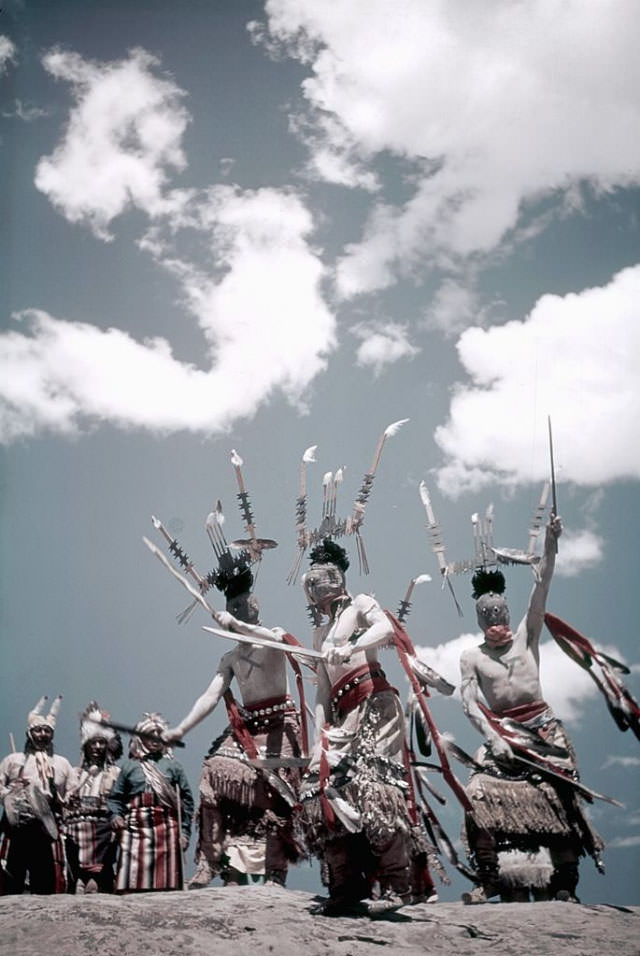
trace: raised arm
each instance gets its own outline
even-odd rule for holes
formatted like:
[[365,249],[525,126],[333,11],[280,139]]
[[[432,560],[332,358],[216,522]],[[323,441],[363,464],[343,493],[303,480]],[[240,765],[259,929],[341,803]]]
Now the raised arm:
[[555,566],[555,561],[557,550],[557,542],[562,532],[562,522],[560,518],[552,515],[546,529],[544,549],[543,555],[537,570],[536,581],[531,593],[526,614],[526,625],[527,645],[537,653],[537,647],[542,629],[547,598]]
[[218,612],[218,623],[224,628],[232,632],[242,634],[248,636],[255,636],[264,638],[273,641],[281,641],[282,629],[275,628],[271,629],[259,624],[253,624],[239,620],[227,611]]
[[473,725],[485,739],[495,757],[501,757],[509,760],[514,756],[509,745],[492,727],[478,706],[480,692],[473,650],[463,652],[460,659],[461,681],[460,688],[463,710]]
[[217,673],[203,694],[198,698],[185,718],[174,728],[168,729],[163,736],[168,743],[180,739],[214,710],[223,695],[230,685],[233,675],[230,652],[221,659]]

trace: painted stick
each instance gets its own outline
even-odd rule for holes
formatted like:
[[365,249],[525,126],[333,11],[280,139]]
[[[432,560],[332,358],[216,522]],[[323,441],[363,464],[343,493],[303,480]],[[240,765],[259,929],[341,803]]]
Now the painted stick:
[[[160,739],[157,734],[150,732],[138,730],[133,726],[116,722],[102,718],[91,721],[101,726],[113,729],[119,732],[128,734],[152,741],[156,742]],[[171,747],[185,747],[184,741],[176,740],[171,743]]]
[[536,541],[540,531],[543,516],[546,506],[550,489],[550,482],[545,480],[542,490],[539,502],[533,517],[528,539],[527,552],[529,555],[533,555],[535,550]]
[[430,575],[426,574],[421,574],[411,579],[404,598],[400,602],[398,611],[396,616],[403,625],[405,622],[411,607],[411,597],[415,586],[432,580]]
[[295,584],[304,553],[308,544],[307,517],[307,464],[316,461],[315,455],[318,445],[312,445],[307,448],[303,454],[300,464],[299,493],[296,502],[296,527],[298,539],[298,550],[287,579],[288,584]]
[[421,481],[419,487],[419,494],[427,516],[427,528],[431,542],[432,550],[435,554],[443,581],[442,588],[446,583],[451,594],[459,616],[463,616],[462,609],[455,594],[449,575],[449,566],[446,560],[442,532],[433,510],[430,498],[425,482]]
[[175,538],[172,537],[164,525],[157,517],[152,515],[151,519],[155,528],[159,530],[169,545],[169,550],[187,574],[191,575],[196,582],[202,589],[207,590],[209,586],[207,581],[196,570],[191,560],[181,547]]
[[238,497],[241,513],[245,523],[246,530],[253,545],[252,552],[254,551],[256,543],[256,535],[255,526],[248,495],[244,483],[242,472],[243,459],[238,454],[235,449],[232,449],[231,456],[231,462],[234,468],[239,491]]
[[150,541],[144,536],[143,540],[148,549],[155,555],[172,575],[192,596],[219,624],[218,612],[207,602],[202,593],[194,588],[186,578],[173,568],[162,552]]
[[[548,419],[548,429],[549,445],[550,463],[551,481],[552,503],[552,513],[554,517],[558,517],[557,504],[557,495],[554,460],[551,418],[549,414]],[[554,543],[556,554],[558,550],[558,542],[557,536]]]

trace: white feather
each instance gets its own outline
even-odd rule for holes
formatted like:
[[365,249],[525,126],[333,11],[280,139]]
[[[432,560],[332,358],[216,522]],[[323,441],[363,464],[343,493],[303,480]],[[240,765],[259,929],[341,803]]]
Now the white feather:
[[402,426],[410,421],[410,419],[405,419],[397,421],[391,424],[385,429],[384,434],[385,438],[389,437],[393,437]]
[[421,481],[419,485],[419,491],[420,497],[425,507],[430,507],[431,503],[429,494],[425,482]]
[[335,473],[334,479],[334,483],[337,484],[342,482],[344,478],[344,474],[345,466],[341,466]]
[[313,445],[306,449],[302,457],[302,462],[315,462],[316,460],[315,455],[318,445]]
[[326,487],[332,480],[332,476],[333,478],[332,472],[328,472],[323,475],[322,483],[323,487]]
[[419,584],[431,581],[432,579],[429,574],[421,574],[414,579],[414,584]]
[[471,520],[472,524],[477,524],[479,519],[478,518],[478,513],[476,512],[471,515]]
[[241,467],[243,464],[243,460],[237,453],[235,449],[232,449],[231,456],[231,462],[234,467]]
[[153,524],[156,529],[160,529],[159,528],[161,524],[160,520],[155,516],[152,515],[151,518]]
[[218,505],[215,512],[208,513],[205,524],[205,528],[211,528],[217,525],[220,526],[224,525],[225,518],[220,506],[219,508],[220,503],[218,501]]

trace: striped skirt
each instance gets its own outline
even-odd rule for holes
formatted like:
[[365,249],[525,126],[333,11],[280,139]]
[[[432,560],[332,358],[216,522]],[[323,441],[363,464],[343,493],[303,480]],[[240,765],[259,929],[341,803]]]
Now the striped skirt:
[[141,793],[131,799],[125,818],[126,826],[121,835],[115,892],[136,892],[180,889],[182,885],[182,863],[177,819],[167,806],[160,804],[154,793]]

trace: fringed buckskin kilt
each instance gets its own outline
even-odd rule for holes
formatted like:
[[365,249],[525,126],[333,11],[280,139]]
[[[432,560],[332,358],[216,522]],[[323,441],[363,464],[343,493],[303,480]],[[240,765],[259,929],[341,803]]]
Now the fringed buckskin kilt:
[[[488,749],[483,746],[475,757],[483,766],[483,772],[472,772],[466,791],[473,807],[472,813],[467,816],[467,829],[468,842],[474,844],[471,838],[474,828],[490,830],[498,848],[535,852],[541,845],[552,848],[570,842],[578,855],[597,855],[604,845],[599,835],[593,828],[585,813],[581,800],[569,783],[557,782],[515,762],[511,768],[496,763]],[[529,731],[534,730],[549,744],[567,751],[567,758],[552,758],[558,768],[577,775],[577,764],[573,747],[560,720],[548,709],[532,719],[520,723]]]
[[[198,825],[200,830],[198,854],[203,853],[213,866],[217,866],[227,846],[245,835],[255,839],[266,839],[270,831],[277,829],[284,842],[289,862],[296,862],[306,856],[298,834],[294,834],[293,809],[269,782],[269,774],[251,765],[249,757],[229,726],[213,744],[204,762],[199,785]],[[239,713],[260,758],[274,758],[301,757],[299,716],[292,698],[284,697],[258,703],[251,707],[238,707]],[[301,768],[281,767],[270,770],[285,783],[296,800],[300,789]]]
[[119,856],[115,892],[129,892],[180,889],[182,882],[182,862],[177,819],[170,808],[160,803],[154,793],[147,792],[133,796],[128,806],[125,817],[125,829],[121,832]]
[[[352,695],[350,701],[342,697],[339,704],[334,698],[334,720],[316,743],[308,774],[304,779],[301,794],[302,817],[309,849],[321,857],[327,843],[345,836],[349,832],[361,832],[372,850],[387,845],[392,835],[402,832],[409,838],[412,827],[409,815],[407,774],[404,762],[404,719],[397,692],[387,684],[387,689],[375,691],[362,699],[362,694]],[[346,827],[341,819],[341,815],[349,821]]]

